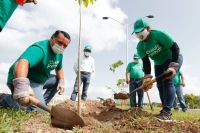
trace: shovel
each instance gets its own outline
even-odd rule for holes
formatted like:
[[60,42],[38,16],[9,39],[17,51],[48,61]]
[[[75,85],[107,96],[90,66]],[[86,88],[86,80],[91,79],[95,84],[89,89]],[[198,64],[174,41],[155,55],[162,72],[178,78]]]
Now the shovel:
[[[114,94],[114,99],[129,99],[130,98],[132,94],[141,89],[143,89],[143,85],[141,85],[141,86],[132,91],[129,95],[129,93],[122,93]],[[166,77],[171,75],[172,73],[173,72],[169,72],[165,74],[164,72],[162,75],[161,75],[150,81],[149,84],[153,84],[154,83],[158,80],[160,79],[164,79]]]
[[38,100],[35,98],[31,96],[29,98],[31,102],[31,103],[40,108],[50,113],[51,115],[51,122],[52,126],[68,129],[72,129],[74,126],[78,126],[83,127],[84,125],[84,123],[82,119],[78,114],[71,110],[64,108],[56,106],[54,106],[51,108],[46,105],[42,103]]

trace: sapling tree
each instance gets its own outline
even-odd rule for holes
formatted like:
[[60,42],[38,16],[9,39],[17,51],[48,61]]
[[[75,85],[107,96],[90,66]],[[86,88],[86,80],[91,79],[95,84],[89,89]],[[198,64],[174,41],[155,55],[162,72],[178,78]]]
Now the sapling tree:
[[[114,74],[116,79],[116,93],[117,91],[117,86],[120,90],[124,90],[125,78],[124,80],[123,75],[121,67],[124,63],[120,60],[110,65],[110,72],[111,70]],[[116,68],[120,68],[121,74],[122,74],[122,78],[120,79],[118,79],[115,72]]]

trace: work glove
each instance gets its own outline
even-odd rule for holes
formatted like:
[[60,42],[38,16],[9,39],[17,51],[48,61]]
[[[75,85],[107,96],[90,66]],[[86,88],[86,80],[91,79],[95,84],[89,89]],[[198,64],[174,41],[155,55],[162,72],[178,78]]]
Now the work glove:
[[32,3],[32,2],[36,5],[37,4],[37,0],[15,0],[16,2],[17,3],[22,6],[24,5],[22,4],[28,3]]
[[165,79],[169,79],[176,75],[176,71],[178,70],[179,64],[175,62],[171,62],[168,69],[164,72],[165,74],[171,72],[172,72],[172,74],[166,77],[165,78]]
[[13,94],[13,98],[17,101],[19,105],[24,106],[28,106],[32,103],[29,100],[29,96],[33,96],[34,98],[34,93],[30,86],[30,82],[28,78],[15,78],[13,81],[14,90]]
[[150,74],[148,74],[144,76],[144,78],[142,86],[143,86],[142,89],[146,92],[153,87],[153,83],[150,83],[150,81],[151,81],[153,76]]
[[62,95],[64,93],[65,87],[64,79],[60,79],[57,86],[57,90],[59,90],[59,93],[57,94]]

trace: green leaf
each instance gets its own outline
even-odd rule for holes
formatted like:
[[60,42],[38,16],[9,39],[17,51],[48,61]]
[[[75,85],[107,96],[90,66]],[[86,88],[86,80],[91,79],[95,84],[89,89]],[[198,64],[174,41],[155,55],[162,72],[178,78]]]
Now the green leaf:
[[83,3],[86,8],[88,7],[89,1],[87,0],[83,0]]
[[90,2],[93,6],[94,3],[94,0],[90,0]]

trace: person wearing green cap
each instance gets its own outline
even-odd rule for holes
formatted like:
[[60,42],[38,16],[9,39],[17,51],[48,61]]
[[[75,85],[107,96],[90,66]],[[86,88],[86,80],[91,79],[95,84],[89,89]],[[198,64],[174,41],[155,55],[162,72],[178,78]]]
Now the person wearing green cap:
[[151,63],[149,59],[150,58],[152,59],[154,63],[155,77],[157,77],[164,73],[171,72],[172,72],[172,74],[168,76],[163,80],[157,80],[157,86],[163,107],[159,114],[154,116],[158,119],[162,121],[167,121],[171,120],[171,110],[175,98],[175,94],[176,94],[173,80],[176,73],[177,72],[178,72],[182,65],[183,61],[183,57],[180,51],[180,49],[178,45],[175,41],[166,31],[162,30],[154,30],[150,29],[150,27],[146,19],[142,18],[139,18],[134,24],[134,29],[132,34],[134,34],[135,32],[136,37],[140,40],[137,45],[136,49],[143,62],[145,76],[144,74],[144,80],[143,84],[144,88],[144,91],[147,91],[152,88],[152,84],[149,85],[148,82],[151,81],[152,77],[151,72]]
[[[90,56],[92,50],[91,46],[85,46],[83,51],[84,53],[84,54],[81,58],[81,65],[80,69],[81,77],[81,84],[83,83],[82,93],[81,100],[85,101],[87,97],[87,93],[90,82],[91,75],[95,70],[95,63],[94,59]],[[73,91],[71,95],[71,98],[69,98],[73,101],[76,101],[76,99],[78,91],[78,76],[77,74],[76,78]],[[75,61],[74,67],[73,67],[76,74],[78,73],[78,59],[76,63]]]
[[29,3],[34,2],[32,3],[37,4],[37,1],[35,0],[0,0],[0,32],[2,31],[7,22],[10,18],[18,6],[19,5],[17,4],[22,5],[26,3]]
[[[126,83],[129,84],[129,93],[130,93],[134,90],[142,85],[143,69],[143,64],[139,62],[140,58],[139,56],[136,52],[136,54],[134,54],[133,58],[133,62],[130,62],[127,67],[126,70]],[[143,108],[143,98],[144,92],[143,90],[139,90],[138,92],[137,90],[138,100],[138,105],[136,103],[136,93],[132,94],[130,98],[130,103],[131,107],[136,107]]]

